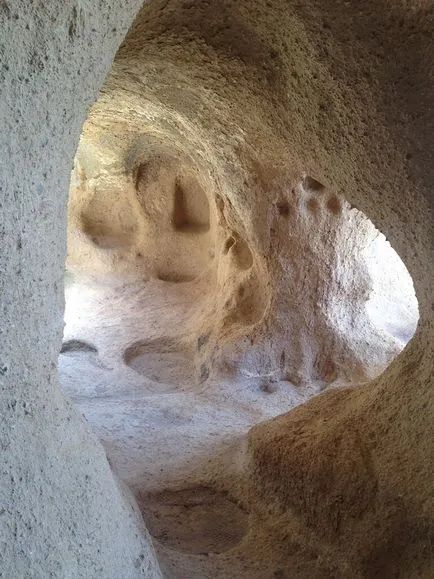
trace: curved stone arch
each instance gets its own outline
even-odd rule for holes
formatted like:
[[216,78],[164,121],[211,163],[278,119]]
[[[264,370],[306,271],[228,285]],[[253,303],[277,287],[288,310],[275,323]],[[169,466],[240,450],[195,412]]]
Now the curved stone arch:
[[[4,495],[29,524],[15,545],[8,534],[13,525],[12,513],[7,513],[5,567],[12,574],[29,568],[29,558],[22,555],[31,543],[35,557],[31,563],[44,573],[80,573],[80,550],[68,521],[78,518],[82,526],[81,535],[90,541],[85,554],[92,568],[119,569],[119,576],[129,568],[132,576],[148,565],[148,576],[159,576],[151,567],[152,555],[143,540],[133,538],[138,526],[130,520],[101,451],[58,390],[53,366],[60,344],[62,299],[60,282],[65,250],[65,208],[70,164],[86,110],[97,91],[139,2],[112,2],[105,22],[97,8],[83,10],[78,3],[60,8],[41,3],[31,8],[2,8],[6,65],[3,86],[13,87],[3,101],[2,159],[22,159],[22,164],[10,163],[6,174],[1,255],[3,316],[3,346],[0,377],[6,392],[1,436],[8,453]],[[349,554],[360,573],[390,569],[376,546],[375,524],[388,516],[387,544],[400,549],[399,534],[415,530],[428,536],[432,531],[429,497],[432,490],[432,380],[433,364],[430,348],[433,335],[431,262],[433,257],[427,167],[415,157],[408,158],[406,138],[412,130],[397,130],[390,120],[405,95],[393,95],[389,112],[378,102],[379,111],[367,115],[381,129],[380,136],[354,134],[352,125],[323,133],[321,144],[340,153],[316,155],[314,145],[303,153],[301,144],[296,151],[300,171],[305,169],[346,196],[386,234],[403,259],[414,280],[420,308],[420,325],[411,343],[380,378],[361,390],[323,396],[273,423],[255,428],[251,435],[253,489],[263,488],[264,505],[272,501],[285,510],[294,509],[307,527],[333,531],[333,537],[319,539],[339,549],[341,529],[356,542],[365,537],[366,558],[361,560],[356,551]],[[405,73],[411,79],[431,61],[424,52],[424,63],[406,57],[399,31],[399,18],[414,19],[404,8],[397,8],[388,31],[382,3],[368,3],[362,10],[363,22],[377,31],[377,37],[358,45],[361,53],[384,49],[379,38],[390,32],[400,49],[397,70],[412,65]],[[329,59],[329,69],[339,69],[339,41],[331,46],[337,50],[321,55],[319,47],[329,42],[328,3],[323,3],[313,17],[298,6],[299,25],[305,28],[322,59]],[[335,511],[313,494],[308,505],[306,489],[321,488],[321,479],[334,469],[321,460],[325,443],[338,449],[343,487]],[[369,502],[374,497],[368,516],[355,526],[342,512],[353,500]],[[345,458],[359,456],[367,483],[362,490],[350,474],[355,464]],[[386,64],[391,62],[393,52],[376,68],[385,94],[392,90],[393,78],[385,77]],[[432,100],[433,92],[429,76],[417,76],[418,94]],[[346,63],[343,74],[356,83],[361,62]],[[336,21],[352,23],[350,10],[360,10],[359,4],[351,1]],[[113,547],[111,538],[121,521],[126,542]],[[38,491],[49,507],[42,512],[35,499]],[[21,98],[22,80],[31,88],[29,99]],[[266,467],[270,461],[279,465],[276,480]],[[293,441],[301,431],[307,437],[304,446]],[[331,414],[326,434],[319,422]],[[67,457],[70,468],[66,474],[59,456]],[[92,535],[95,519],[105,531]],[[46,527],[32,524],[35,511]],[[36,493],[31,496],[23,483],[30,481]],[[350,97],[355,93],[347,87],[340,95]],[[418,534],[416,547],[423,550],[424,542]],[[32,21],[39,23],[36,31],[25,26]],[[417,110],[417,103],[409,102],[410,114]],[[83,490],[85,508],[76,497]],[[421,36],[425,35],[428,24],[420,24]],[[347,445],[344,441],[347,428],[352,430]],[[362,152],[371,145],[375,155]],[[17,46],[15,38],[30,40]],[[288,485],[296,491],[289,500]],[[274,433],[281,442],[272,446]],[[327,104],[337,109],[338,99]],[[65,539],[55,544],[50,536]],[[370,86],[365,79],[357,88]],[[107,510],[101,497],[113,507]]]

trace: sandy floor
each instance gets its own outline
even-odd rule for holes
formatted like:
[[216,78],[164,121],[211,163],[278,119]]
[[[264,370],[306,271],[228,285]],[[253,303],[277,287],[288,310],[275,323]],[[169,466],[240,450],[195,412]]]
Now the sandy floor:
[[67,287],[64,343],[59,365],[62,384],[102,441],[113,469],[130,487],[135,494],[152,535],[167,577],[179,579],[286,577],[278,562],[278,553],[264,554],[258,546],[264,542],[259,535],[266,532],[268,539],[272,531],[259,524],[238,498],[231,495],[231,489],[242,474],[244,435],[252,425],[287,411],[312,395],[313,391],[300,392],[288,382],[277,383],[275,392],[263,392],[259,379],[212,377],[204,384],[196,385],[189,349],[178,342],[194,309],[200,306],[200,289],[192,283],[177,284],[159,281],[120,283],[80,279]]
[[[320,389],[312,385],[299,390],[288,382],[279,382],[266,389],[259,378],[215,375],[199,385],[193,362],[196,345],[188,342],[188,326],[201,304],[203,289],[195,283],[173,283],[157,280],[147,281],[103,280],[76,278],[67,284],[64,340],[59,365],[62,384],[103,443],[112,469],[133,491],[152,536],[165,576],[171,579],[264,579],[277,577],[294,579],[331,578],[339,576],[334,570],[325,572],[321,562],[323,555],[316,544],[315,549],[309,549],[304,528],[304,539],[297,543],[297,520],[287,520],[283,526],[256,512],[244,500],[242,489],[246,457],[246,433],[253,425],[285,412],[316,394]],[[382,322],[390,307],[379,302],[376,306]],[[396,333],[401,335],[408,325],[406,317],[393,315],[402,325]],[[279,535],[281,528],[292,529],[291,534]]]

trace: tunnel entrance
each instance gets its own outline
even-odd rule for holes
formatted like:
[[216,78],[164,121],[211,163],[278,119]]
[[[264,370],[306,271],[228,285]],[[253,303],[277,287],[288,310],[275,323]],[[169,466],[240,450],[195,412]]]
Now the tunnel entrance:
[[[72,176],[71,187],[64,342],[58,363],[62,384],[101,439],[114,470],[134,491],[163,563],[182,570],[212,568],[215,563],[208,558],[241,548],[248,533],[249,514],[241,503],[215,486],[216,480],[222,488],[238,474],[244,459],[239,450],[239,439],[255,424],[286,412],[325,389],[355,384],[339,375],[332,354],[321,367],[321,381],[314,372],[310,382],[298,383],[280,371],[286,361],[281,358],[276,372],[267,368],[274,354],[262,344],[253,364],[249,359],[256,322],[243,328],[251,333],[224,345],[225,324],[221,340],[213,345],[214,358],[204,371],[201,352],[213,338],[203,331],[203,319],[216,309],[217,278],[227,272],[230,262],[242,276],[254,268],[255,252],[239,234],[223,232],[217,205],[191,177],[180,180],[171,158],[166,166],[161,159],[144,168],[142,163],[131,175],[130,184],[122,174],[123,189],[109,172],[92,180],[75,164],[82,177]],[[338,278],[341,294],[324,303],[330,325],[339,320],[337,331],[346,339],[368,340],[360,331],[376,331],[376,345],[381,347],[380,335],[389,349],[385,366],[402,349],[414,333],[417,322],[417,303],[409,273],[386,239],[364,215],[336,196],[318,200],[316,195],[324,195],[324,187],[308,188],[304,179],[298,190],[298,211],[309,220],[325,206],[334,217],[346,215],[346,226],[332,221],[332,227],[342,227],[342,234],[333,239],[332,263],[339,263],[327,275]],[[367,289],[360,311],[348,320],[342,295],[351,302],[356,280]],[[278,217],[287,221],[294,207],[294,199],[276,202]],[[326,248],[331,222],[319,223]],[[235,300],[240,298],[239,284],[232,284]],[[312,252],[308,250],[306,267],[312,270]],[[349,234],[359,237],[357,243],[348,239]],[[233,560],[224,572],[232,573]],[[222,287],[233,280],[229,274]],[[102,183],[111,183],[105,191]]]
[[[66,237],[65,188],[79,126],[139,2],[8,2],[0,2],[3,141],[2,145],[0,290],[1,300],[1,577],[162,577],[150,539],[135,510],[139,506],[152,536],[166,579],[325,579],[383,577],[434,577],[432,550],[434,530],[432,427],[433,317],[431,192],[432,83],[433,13],[427,3],[279,2],[160,0],[145,2],[119,51],[103,89],[84,127],[72,178],[66,287],[66,329],[60,352],[62,271]],[[416,337],[417,303],[405,268],[366,215],[391,238],[414,276],[422,310]],[[59,391],[56,359],[59,352],[60,378],[75,406]],[[110,471],[110,467],[133,490],[137,505]],[[366,216],[345,202],[342,195],[361,208]]]
[[[102,442],[114,472],[132,489],[151,533],[163,567],[170,577],[265,577],[267,561],[256,561],[254,517],[239,490],[246,458],[242,440],[251,427],[290,410],[327,389],[361,385],[382,373],[413,335],[419,317],[411,277],[398,256],[370,220],[315,177],[299,170],[267,180],[261,162],[243,159],[241,144],[234,146],[238,159],[211,139],[206,122],[209,111],[201,90],[191,91],[194,81],[182,82],[172,68],[160,78],[150,64],[151,89],[128,73],[128,58],[121,68],[124,83],[108,83],[85,124],[75,160],[70,187],[64,342],[58,363],[62,387],[77,405]],[[215,109],[218,121],[224,127],[225,111]],[[177,86],[178,96],[165,92],[166,85]]]

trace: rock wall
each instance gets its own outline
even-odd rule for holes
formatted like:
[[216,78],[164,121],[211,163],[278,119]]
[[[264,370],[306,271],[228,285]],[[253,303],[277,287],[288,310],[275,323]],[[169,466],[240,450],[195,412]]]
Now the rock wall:
[[[350,211],[341,198],[365,213],[390,241],[412,274],[421,312],[417,333],[409,345],[381,377],[363,388],[328,392],[285,416],[253,428],[249,437],[248,482],[252,507],[272,519],[280,535],[295,527],[302,543],[313,546],[320,555],[319,570],[324,577],[429,576],[432,572],[433,495],[432,294],[431,148],[433,87],[430,66],[432,55],[433,10],[422,2],[340,2],[226,1],[221,3],[156,0],[141,11],[118,54],[102,92],[85,125],[74,172],[75,188],[70,213],[74,250],[69,255],[71,267],[77,266],[85,250],[97,271],[160,277],[175,281],[197,278],[210,288],[208,305],[192,324],[197,335],[207,337],[199,354],[205,377],[226,342],[239,345],[239,359],[268,375],[278,371],[297,383],[313,377],[327,382],[342,367],[349,368],[352,379],[365,373],[360,353],[384,366],[377,344],[349,344],[339,337],[353,325],[358,303],[367,302],[365,268],[359,269],[357,289],[347,284],[355,308],[330,321],[334,295],[351,273],[337,262],[332,241],[344,241]],[[88,544],[87,555],[92,570],[104,566],[100,576],[134,576],[135,563],[152,566],[152,554],[137,537],[101,455],[57,389],[53,367],[59,346],[68,175],[85,109],[100,83],[134,6],[113,4],[113,11],[89,13],[72,4],[59,9],[36,6],[31,13],[2,7],[9,69],[3,70],[10,92],[6,93],[4,158],[14,159],[6,175],[2,301],[5,305],[3,379],[5,386],[5,441],[13,431],[4,470],[7,498],[19,510],[22,527],[7,527],[5,559],[11,570],[18,562],[28,568],[31,555],[18,553],[29,541],[39,568],[59,575],[78,572],[80,545]],[[43,510],[37,530],[29,521],[35,508],[26,489]],[[124,525],[116,551],[108,548],[118,521]],[[352,255],[360,253],[362,236],[344,244]],[[65,519],[76,521],[82,538],[75,538]],[[54,528],[63,541],[49,541],[48,528]],[[95,516],[102,530],[89,539]],[[14,43],[17,27],[28,42]],[[52,549],[65,570],[55,570]],[[339,280],[329,280],[329,270],[341,272]],[[86,520],[77,505],[84,505],[91,516]],[[84,473],[87,491],[79,502]],[[68,471],[58,456],[68,457]]]
[[134,504],[113,477],[104,452],[77,411],[59,390],[57,376],[57,361],[63,330],[63,277],[66,247],[66,205],[71,166],[83,121],[139,3],[114,0],[101,6],[98,2],[0,2],[0,117],[2,129],[0,140],[1,171],[0,186],[0,291],[1,301],[0,390],[0,446],[0,575],[7,577],[98,577],[102,578],[161,577],[152,547]]
[[[331,182],[327,170],[319,181],[311,175],[312,153],[303,151],[302,139],[309,139],[310,129],[296,141],[281,122],[303,124],[300,115],[322,116],[325,104],[309,103],[310,111],[290,111],[302,88],[294,85],[298,65],[317,70],[330,82],[314,56],[304,63],[288,61],[288,48],[276,45],[288,42],[271,13],[255,24],[245,13],[242,18],[251,52],[239,40],[234,27],[241,7],[229,2],[218,15],[207,4],[192,5],[156,2],[142,10],[116,58],[99,99],[90,112],[78,148],[72,182],[69,209],[68,269],[98,275],[131,276],[175,282],[196,281],[208,297],[199,319],[192,319],[185,338],[193,344],[207,338],[198,355],[198,375],[209,375],[215,364],[229,372],[241,372],[271,380],[287,380],[299,386],[315,383],[320,389],[337,380],[360,382],[379,375],[402,348],[404,343],[375,323],[366,306],[376,295],[374,284],[386,296],[390,283],[397,283],[396,272],[370,271],[366,253],[377,233],[370,220],[343,199],[344,187]],[[276,86],[288,91],[286,117],[279,117],[282,97],[276,95]],[[412,301],[415,319],[404,327],[408,341],[417,320],[417,304]],[[318,71],[309,80],[313,92],[322,90]],[[275,41],[262,36],[269,28]],[[394,300],[381,306],[390,310]]]

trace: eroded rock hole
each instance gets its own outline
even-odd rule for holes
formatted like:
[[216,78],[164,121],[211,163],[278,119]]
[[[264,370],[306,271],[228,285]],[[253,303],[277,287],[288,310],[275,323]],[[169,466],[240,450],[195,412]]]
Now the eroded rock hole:
[[251,268],[253,264],[253,255],[251,251],[247,242],[240,238],[235,238],[234,243],[229,242],[230,246],[228,250],[232,255],[235,261],[237,267],[242,270],[246,270]]
[[338,197],[336,195],[332,195],[327,201],[327,207],[331,213],[335,215],[339,215],[341,213],[342,209],[342,204]]
[[[216,204],[191,171],[181,168],[179,159],[165,151],[130,174],[130,181],[114,186],[115,175],[104,179],[111,186],[106,196],[84,177],[71,193],[65,340],[58,363],[63,384],[102,440],[114,468],[134,492],[162,562],[193,572],[196,564],[185,556],[198,556],[213,577],[213,556],[228,555],[226,575],[233,576],[231,553],[244,552],[251,556],[252,519],[228,491],[240,492],[237,485],[248,462],[239,442],[252,426],[307,401],[324,390],[360,384],[381,373],[412,337],[417,323],[417,304],[410,276],[396,253],[364,214],[308,176],[268,205],[269,232],[253,242],[242,227],[229,228],[236,213],[220,199],[227,217],[218,224]],[[214,480],[225,492],[204,485],[203,480]]]
[[208,231],[210,226],[209,211],[209,203],[205,194],[193,180],[183,179],[178,178],[175,183],[173,210],[173,222],[176,229],[181,231],[190,232],[199,232]]
[[325,186],[321,183],[312,177],[308,175],[307,175],[303,178],[302,185],[303,187],[306,192],[310,192],[319,193],[323,192],[325,190]]
[[[173,69],[162,67],[165,87],[175,85],[179,94],[165,94],[173,103],[168,107],[128,69],[127,58],[122,67],[125,83],[108,84],[83,129],[71,182],[67,266],[72,275],[66,287],[66,326],[59,366],[63,385],[98,434],[115,469],[135,494],[162,561],[169,561],[180,577],[199,576],[194,562],[201,557],[203,576],[214,577],[216,557],[202,561],[207,554],[229,556],[222,573],[226,577],[266,576],[270,569],[249,569],[257,529],[237,500],[244,496],[243,479],[248,462],[242,441],[252,426],[291,410],[324,390],[359,385],[382,373],[415,332],[418,314],[411,278],[397,255],[367,217],[310,174],[266,180],[275,170],[239,158],[239,166],[221,166],[226,156],[214,152],[213,143],[204,142],[206,132],[183,106],[192,97],[182,92],[193,83],[172,78]],[[240,574],[229,554],[238,549],[247,564]],[[247,183],[261,184],[261,193],[249,191]],[[212,479],[219,491],[207,486]],[[182,105],[175,115],[172,104]]]
[[164,545],[181,552],[199,555],[223,553],[233,548],[240,543],[248,530],[248,514],[227,496],[206,487],[197,487],[145,495],[140,495],[139,501],[150,531],[154,539]]
[[152,341],[136,343],[126,349],[123,356],[125,364],[141,375],[153,381],[178,388],[186,388],[194,386],[196,380],[195,373],[194,354],[192,350],[175,341],[164,338]]
[[232,236],[225,241],[224,248],[223,250],[224,254],[228,254],[231,248],[235,245],[236,241],[236,239]]
[[289,216],[290,212],[290,205],[288,201],[286,200],[280,200],[276,203],[276,207],[280,215],[284,216],[285,217]]
[[80,340],[71,339],[64,342],[62,344],[60,352],[62,354],[66,353],[85,352],[97,353],[97,348],[91,344]]

